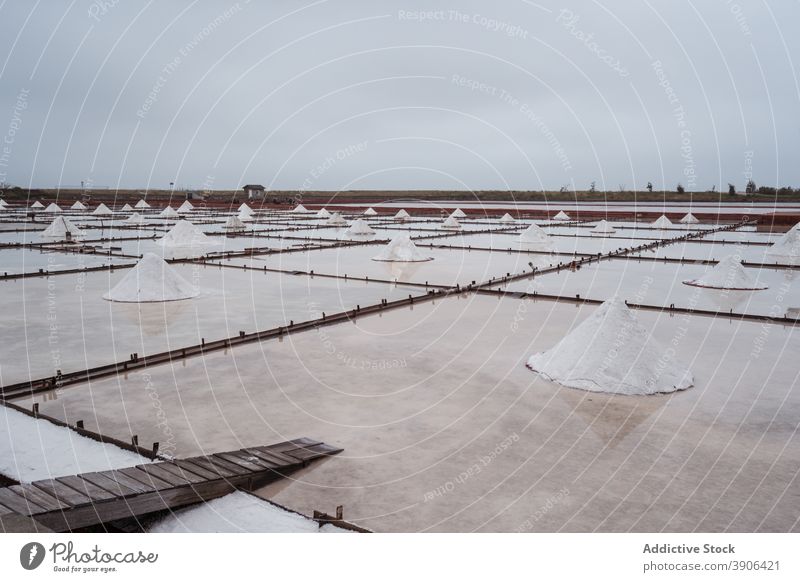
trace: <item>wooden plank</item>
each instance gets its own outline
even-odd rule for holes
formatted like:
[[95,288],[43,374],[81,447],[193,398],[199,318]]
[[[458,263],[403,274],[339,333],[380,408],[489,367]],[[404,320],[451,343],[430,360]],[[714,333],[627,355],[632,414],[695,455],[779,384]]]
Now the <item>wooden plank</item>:
[[30,501],[7,488],[0,488],[0,503],[12,510],[14,512],[19,514],[28,516],[35,513],[40,513],[44,511],[44,508]]
[[304,461],[312,460],[321,457],[341,452],[343,450],[323,443],[290,451],[285,454],[288,454]]
[[118,481],[100,473],[87,473],[80,476],[85,480],[89,481],[117,496],[128,496],[138,494],[140,491],[126,486]]
[[219,474],[216,470],[212,471],[202,467],[188,460],[174,460],[175,465],[187,472],[190,472],[203,478],[210,480],[222,478],[223,476]]
[[11,486],[9,489],[42,507],[47,511],[51,511],[63,509],[68,506],[46,492],[28,483]]
[[285,462],[279,460],[274,456],[256,449],[243,449],[243,451],[250,455],[256,456],[264,463],[274,469],[278,469],[283,468],[286,466]]
[[256,447],[250,450],[265,457],[274,459],[276,463],[278,463],[283,466],[296,465],[299,461],[295,458],[279,452],[262,447]]
[[162,480],[168,483],[172,486],[181,486],[189,484],[189,480],[168,471],[167,471],[161,467],[162,463],[149,464],[137,465],[136,468],[147,473],[152,476]]
[[33,482],[33,485],[41,489],[62,502],[70,506],[74,506],[91,503],[91,499],[86,495],[79,492],[53,479]]
[[301,447],[322,444],[321,441],[305,438],[301,438],[293,440],[266,446],[260,448],[275,452],[282,453]]
[[93,503],[100,501],[115,498],[114,494],[90,482],[83,479],[79,476],[66,476],[57,478],[56,480],[64,484],[89,497]]
[[254,457],[255,461],[248,460],[245,455],[237,455],[229,453],[218,453],[212,456],[216,459],[220,458],[240,466],[249,472],[261,472],[270,468],[260,463],[258,459]]
[[122,473],[117,470],[110,470],[97,473],[98,475],[106,477],[119,483],[130,489],[139,493],[151,492],[157,489],[151,484],[145,484]]
[[196,466],[212,474],[216,475],[216,478],[221,479],[227,479],[235,476],[237,474],[220,466],[214,465],[207,457],[193,457],[185,461],[175,461],[180,466],[184,466],[185,463],[190,463],[194,466]]
[[[178,477],[179,477],[192,484],[204,482],[208,480],[199,475],[184,469],[172,462],[167,462],[160,464],[160,468],[173,474]],[[217,477],[215,475],[212,479]]]
[[156,489],[167,489],[174,486],[170,483],[134,467],[119,469],[118,472],[122,473],[146,485],[151,485]]
[[17,514],[14,511],[2,504],[0,504],[0,516],[2,515],[6,515]]
[[249,473],[247,470],[239,466],[212,455],[213,456],[201,457],[194,457],[189,460],[204,467],[209,466],[212,470],[216,469],[220,473],[224,473],[226,477],[231,477],[245,475]]

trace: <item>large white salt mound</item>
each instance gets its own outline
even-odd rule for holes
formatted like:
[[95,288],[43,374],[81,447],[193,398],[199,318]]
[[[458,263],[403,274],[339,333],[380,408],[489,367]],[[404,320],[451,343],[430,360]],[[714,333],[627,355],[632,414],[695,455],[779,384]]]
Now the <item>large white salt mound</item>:
[[331,217],[331,213],[324,208],[321,208],[316,214],[317,219],[318,218],[329,218]]
[[187,220],[179,220],[171,229],[167,234],[157,241],[158,244],[169,247],[178,246],[207,246],[220,244],[213,240],[204,233],[197,227]]
[[4,406],[0,406],[0,452],[0,473],[23,483],[83,473],[125,468],[150,462],[146,458],[108,443],[102,443],[80,435],[66,427],[59,426],[40,418],[33,418],[16,410]]
[[334,213],[334,214],[330,216],[326,222],[327,225],[336,226],[346,226],[347,224],[346,220],[338,213]]
[[177,212],[180,213],[188,213],[194,210],[194,206],[187,200],[185,200],[178,209]]
[[531,224],[525,231],[520,234],[519,241],[524,243],[546,245],[552,245],[552,239],[542,228],[535,224]]
[[361,236],[370,235],[374,235],[375,231],[371,228],[365,220],[359,218],[355,220],[347,230],[344,234],[351,235]]
[[170,206],[167,206],[166,208],[162,210],[159,214],[159,216],[163,217],[167,217],[174,218],[179,216],[178,212]]
[[126,203],[121,209],[121,211],[126,212],[134,211],[130,204]]
[[662,215],[650,225],[656,228],[663,229],[673,226],[673,224],[666,215]]
[[96,216],[100,216],[111,215],[112,211],[102,202],[91,214]]
[[70,208],[73,210],[77,210],[82,211],[87,210],[87,208],[82,202],[78,201],[76,201]]
[[516,221],[508,212],[501,217],[500,222],[503,223],[515,223]]
[[237,491],[204,503],[174,511],[148,528],[149,533],[332,533],[350,531],[327,524],[322,527],[315,521],[305,516],[288,510],[256,496],[242,491]]
[[145,200],[141,199],[135,204],[135,208],[140,209],[150,208],[150,206]]
[[243,221],[236,216],[231,216],[227,218],[227,219],[223,227],[225,230],[232,231],[240,231],[245,230],[246,226]]
[[452,215],[443,221],[442,228],[447,229],[460,229],[461,225],[460,224],[455,216]]
[[398,234],[391,242],[387,244],[377,256],[372,259],[378,261],[403,262],[419,262],[431,260],[433,258],[426,255],[416,247],[408,234]]
[[378,214],[374,209],[370,207],[371,208],[366,209],[363,214],[367,216],[374,216]]
[[70,240],[79,240],[83,238],[82,232],[72,223],[65,217],[59,216],[39,235],[41,239],[50,242],[54,242]]
[[770,246],[766,252],[769,255],[793,259],[800,259],[800,223],[784,234]]
[[45,208],[44,212],[47,213],[61,213],[62,209],[55,203],[51,203]]
[[297,206],[290,212],[297,213],[306,213],[313,212],[308,210],[301,204]]
[[44,206],[41,202],[37,201],[35,201],[31,206],[30,208],[35,209],[39,209],[44,208]]
[[133,213],[126,221],[126,222],[135,224],[139,224],[144,222],[144,217],[138,213]]
[[604,234],[611,233],[615,233],[616,231],[606,220],[602,220],[589,232],[594,233]]
[[531,356],[527,363],[528,367],[550,380],[563,385],[588,391],[630,395],[642,395],[671,392],[688,388],[693,384],[692,374],[687,368],[668,355],[673,352],[665,348],[652,338],[649,331],[637,321],[636,317],[620,298],[616,297],[604,303],[551,349]]
[[729,255],[720,260],[714,267],[695,280],[683,281],[684,284],[693,286],[719,289],[740,290],[758,290],[767,289],[767,287],[760,285],[748,274],[746,269],[742,266],[740,257],[736,255]]
[[467,215],[459,208],[457,208],[450,216],[457,218],[465,218]]
[[410,218],[410,215],[406,210],[402,209],[401,210],[397,212],[394,218],[398,220],[404,220]]
[[568,221],[570,220],[570,216],[563,211],[559,211],[553,218],[553,220],[564,221]]
[[242,203],[237,209],[240,214],[244,213],[250,215],[254,214],[254,213],[253,209],[249,207],[246,203]]
[[9,205],[8,204],[4,199],[0,198],[0,206],[1,206],[5,207]]
[[685,224],[696,224],[700,222],[691,212],[688,212],[682,219],[681,217],[680,223]]
[[252,213],[248,213],[244,211],[240,211],[237,217],[240,221],[244,222],[248,222],[253,220],[253,216]]
[[199,294],[197,290],[177,273],[174,268],[157,255],[152,253],[146,253],[139,261],[103,298],[107,300],[119,302],[160,302],[181,300],[195,297]]

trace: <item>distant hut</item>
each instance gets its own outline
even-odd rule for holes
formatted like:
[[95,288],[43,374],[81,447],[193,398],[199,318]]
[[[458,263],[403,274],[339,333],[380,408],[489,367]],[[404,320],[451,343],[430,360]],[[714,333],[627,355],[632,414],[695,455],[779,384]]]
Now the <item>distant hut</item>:
[[265,194],[265,186],[258,184],[249,184],[242,187],[243,190],[248,200],[260,200],[264,198]]

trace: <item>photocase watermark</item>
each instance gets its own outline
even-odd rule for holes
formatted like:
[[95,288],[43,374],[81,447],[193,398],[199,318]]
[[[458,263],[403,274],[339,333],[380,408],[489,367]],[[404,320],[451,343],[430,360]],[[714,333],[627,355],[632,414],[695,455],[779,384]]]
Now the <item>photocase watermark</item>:
[[532,531],[536,523],[566,499],[570,494],[568,487],[563,487],[555,494],[550,497],[516,528],[515,533],[523,533]]
[[568,9],[561,9],[556,18],[556,23],[560,23],[575,38],[579,41],[602,62],[614,71],[621,77],[627,77],[631,74],[622,64],[621,60],[610,54],[597,43],[594,32],[586,32],[577,27],[581,17]]
[[[785,301],[792,287],[794,274],[790,271],[784,271],[785,280],[778,288],[775,299],[768,312],[768,316],[776,319],[784,317],[787,311]],[[753,341],[753,347],[749,355],[751,359],[755,360],[759,359],[765,348],[766,343],[771,333],[776,327],[774,323],[766,322],[760,323],[760,331]]]
[[423,499],[425,503],[429,502],[453,492],[459,486],[465,483],[478,475],[513,445],[520,440],[519,435],[515,432],[505,438],[495,445],[493,449],[486,454],[482,455],[465,469],[452,479],[447,481],[435,488],[424,493]]
[[98,22],[115,7],[119,4],[121,0],[94,0],[89,6],[87,11],[89,17]]
[[528,30],[518,25],[506,21],[500,20],[478,13],[468,13],[453,9],[446,10],[398,10],[397,16],[400,21],[427,22],[439,21],[452,22],[475,25],[494,33],[500,33],[512,38],[527,39],[529,34]]
[[549,145],[564,171],[572,170],[570,159],[560,141],[542,117],[537,114],[529,104],[517,98],[505,90],[481,81],[465,77],[459,74],[452,74],[451,81],[454,85],[495,97],[505,104],[516,110],[539,131]]
[[176,439],[171,427],[166,413],[163,408],[158,392],[153,384],[151,375],[145,371],[142,376],[144,383],[144,389],[151,400],[152,405],[155,411],[155,416],[157,420],[155,427],[160,430],[166,439],[166,442],[159,442],[159,451],[162,456],[173,457],[176,450]]
[[23,112],[28,109],[30,90],[23,87],[18,93],[12,111],[12,116],[5,134],[2,141],[2,149],[0,149],[0,183],[5,183],[7,179],[7,169],[10,163],[14,144],[18,133],[22,126]]
[[733,16],[740,30],[744,36],[752,36],[752,32],[749,26],[748,22],[740,5],[732,0],[724,0],[725,4],[729,7],[729,11]]
[[673,107],[672,113],[680,133],[680,150],[684,165],[683,173],[687,182],[687,187],[691,188],[695,187],[697,182],[696,169],[696,165],[693,156],[692,133],[688,126],[686,113],[682,104],[668,77],[660,60],[657,60],[650,64],[655,73],[659,85],[664,91],[669,103]]

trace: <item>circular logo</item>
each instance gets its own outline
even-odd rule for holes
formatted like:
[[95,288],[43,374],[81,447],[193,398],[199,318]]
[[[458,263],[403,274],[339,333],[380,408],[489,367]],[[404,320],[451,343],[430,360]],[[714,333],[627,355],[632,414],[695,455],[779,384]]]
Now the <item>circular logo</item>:
[[30,542],[23,546],[20,552],[20,562],[23,568],[27,570],[33,570],[40,566],[45,557],[45,549],[43,545],[37,542]]

